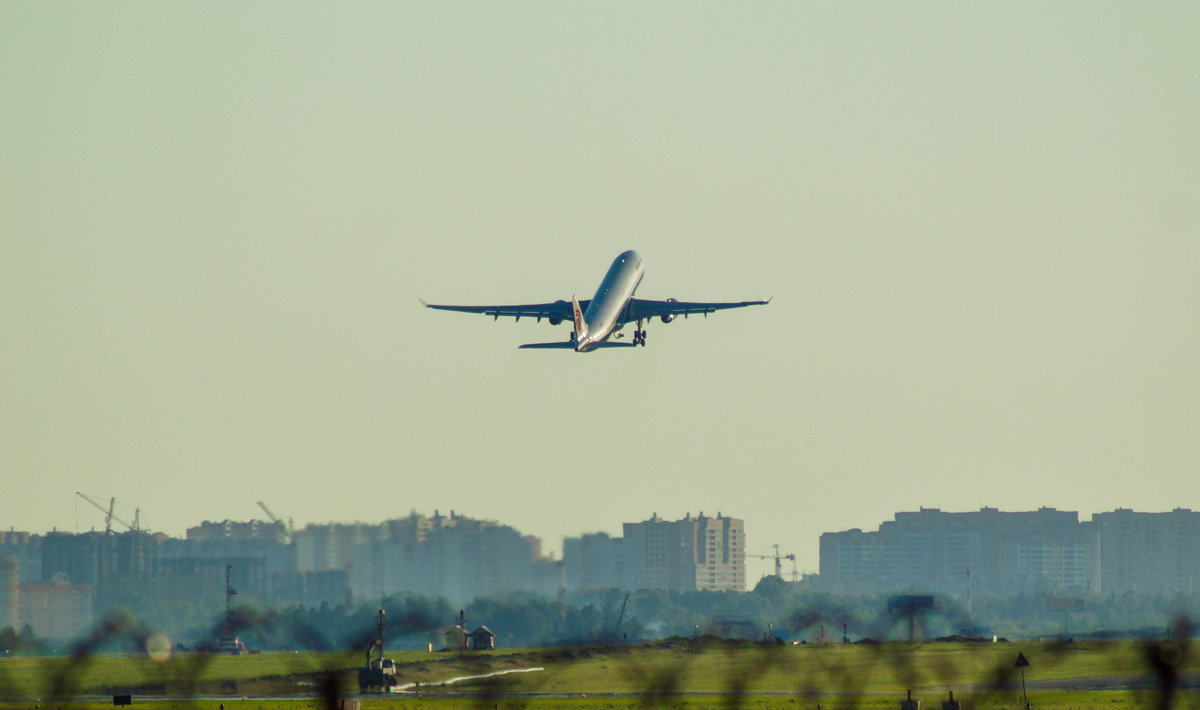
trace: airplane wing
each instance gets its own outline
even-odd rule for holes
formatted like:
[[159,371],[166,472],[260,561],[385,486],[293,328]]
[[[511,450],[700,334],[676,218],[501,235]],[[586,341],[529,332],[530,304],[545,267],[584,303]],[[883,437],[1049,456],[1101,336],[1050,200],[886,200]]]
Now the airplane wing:
[[[502,316],[507,317],[514,317],[518,322],[521,317],[535,318],[539,321],[544,318],[562,321],[571,321],[573,317],[573,309],[570,301],[559,300],[551,303],[506,305],[466,306],[430,304],[422,302],[425,307],[433,309],[480,314],[491,316],[496,319]],[[581,308],[586,310],[589,301],[580,301]]]
[[627,312],[626,322],[655,318],[671,318],[678,315],[688,316],[694,314],[701,314],[705,315],[720,310],[767,304],[770,300],[761,300],[734,302],[686,302],[673,299],[659,300],[648,300],[635,298],[630,301]]

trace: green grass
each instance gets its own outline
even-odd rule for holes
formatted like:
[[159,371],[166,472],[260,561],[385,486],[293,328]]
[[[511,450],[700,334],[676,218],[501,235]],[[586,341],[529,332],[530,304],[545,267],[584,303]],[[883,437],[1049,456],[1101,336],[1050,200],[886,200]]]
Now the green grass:
[[[361,710],[472,710],[483,707],[501,710],[552,710],[557,707],[572,710],[640,710],[644,708],[677,708],[681,710],[726,710],[737,707],[749,710],[788,709],[815,709],[819,702],[824,710],[897,710],[900,697],[874,696],[854,699],[795,697],[747,697],[733,704],[727,698],[709,697],[690,697],[650,701],[636,698],[582,697],[558,698],[518,698],[489,701],[485,704],[474,698],[434,698],[400,697],[363,701]],[[1117,692],[1069,692],[1057,691],[1029,695],[1035,710],[1133,710],[1153,707],[1152,697],[1143,693]],[[135,698],[132,710],[216,710],[222,703],[226,710],[323,710],[323,704],[312,699],[263,700],[259,699],[185,702]],[[973,710],[1018,710],[1024,707],[1020,696],[1001,698],[964,697],[963,707]],[[42,710],[112,710],[111,702],[73,702],[62,704],[42,704]],[[1200,694],[1190,692],[1181,695],[1175,707],[1190,708],[1200,706]],[[914,695],[925,708],[939,708],[946,695]],[[0,710],[32,710],[32,704],[0,701]]]
[[[625,708],[640,707],[735,707],[764,707],[887,708],[894,710],[908,688],[930,708],[938,708],[951,688],[971,708],[1020,708],[1019,675],[1013,665],[1019,651],[1032,663],[1025,673],[1036,708],[1128,708],[1149,706],[1149,694],[1123,691],[1071,691],[1037,689],[1038,681],[1145,674],[1140,645],[1129,642],[1083,644],[1061,647],[1033,642],[1004,644],[887,644],[876,646],[732,646],[713,644],[694,654],[686,644],[534,650],[509,650],[459,655],[416,652],[388,654],[397,661],[402,682],[420,682],[423,694],[365,699],[362,710],[433,707]],[[173,704],[153,697],[165,695],[218,695],[226,697],[225,710],[303,710],[320,707],[314,697],[323,672],[340,677],[342,692],[355,692],[354,674],[363,657],[359,654],[266,653],[242,656],[177,656],[159,664],[144,658],[97,657],[79,665],[62,658],[0,658],[0,698],[70,698],[132,692],[138,707],[167,707]],[[538,666],[547,670],[440,688],[435,683],[449,677]],[[236,699],[256,695],[295,695],[295,700],[276,701]],[[999,677],[1008,677],[1004,692],[987,692]],[[463,698],[428,698],[429,693],[462,692]],[[1200,660],[1192,656],[1181,670],[1200,671]],[[33,707],[31,703],[0,703],[0,710]],[[175,704],[217,710],[216,703]],[[678,693],[710,693],[721,697],[685,697]],[[1189,693],[1183,706],[1197,705],[1197,695]],[[561,694],[555,698],[529,698],[523,694]],[[604,694],[628,694],[641,697],[608,697]],[[52,705],[82,709],[83,704]]]
[[[1130,643],[1061,647],[1035,644],[890,644],[878,646],[807,646],[710,648],[696,654],[682,647],[624,652],[617,650],[569,651],[575,658],[563,663],[548,663],[546,673],[515,677],[510,682],[515,691],[553,693],[638,692],[651,686],[693,692],[901,694],[907,689],[956,688],[990,684],[994,679],[1006,676],[1018,681],[1020,676],[1014,665],[1018,652],[1023,652],[1032,665],[1025,672],[1029,681],[1135,674],[1143,670],[1138,648]],[[1200,666],[1194,657],[1186,667],[1196,671]]]

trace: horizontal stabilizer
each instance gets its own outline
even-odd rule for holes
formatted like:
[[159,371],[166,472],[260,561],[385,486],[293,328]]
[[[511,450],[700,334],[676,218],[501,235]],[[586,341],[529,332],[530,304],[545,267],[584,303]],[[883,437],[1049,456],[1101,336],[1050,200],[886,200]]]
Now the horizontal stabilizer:
[[[532,343],[519,346],[520,349],[566,349],[575,350],[576,343],[568,341],[555,341],[557,342],[537,343]],[[635,347],[631,342],[615,342],[606,341],[598,343],[592,343],[588,349],[617,348]]]
[[575,346],[575,342],[558,341],[553,342],[537,343],[524,344],[519,346],[519,349],[567,349],[574,350]]

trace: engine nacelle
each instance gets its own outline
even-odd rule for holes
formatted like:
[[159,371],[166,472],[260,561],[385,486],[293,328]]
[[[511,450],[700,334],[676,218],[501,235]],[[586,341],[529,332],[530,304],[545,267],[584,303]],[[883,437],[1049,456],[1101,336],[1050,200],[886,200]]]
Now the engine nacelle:
[[561,324],[562,320],[561,318],[553,317],[548,317],[548,321],[552,326],[556,326]]
[[[665,324],[672,322],[678,316],[675,314],[667,314],[660,317],[661,322]],[[666,298],[666,302],[670,303],[674,303],[678,299],[672,298]]]

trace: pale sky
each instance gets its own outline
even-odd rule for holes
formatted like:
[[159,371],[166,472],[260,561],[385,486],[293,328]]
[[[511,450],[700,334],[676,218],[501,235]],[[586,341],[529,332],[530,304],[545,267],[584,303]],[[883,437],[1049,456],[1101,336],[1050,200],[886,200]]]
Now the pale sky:
[[[178,535],[203,520],[262,518],[257,499],[298,522],[369,521],[449,509],[510,524],[558,549],[563,535],[621,530],[621,522],[719,512],[744,519],[751,553],[777,543],[814,571],[821,532],[875,527],[899,510],[1057,507],[1082,513],[1200,506],[1200,3],[1172,3],[647,3],[592,3],[0,3],[0,527],[36,531],[101,527],[103,515],[73,497],[78,490],[139,508],[151,528]],[[650,327],[648,348],[588,353],[517,351],[519,343],[567,338],[569,327],[423,310],[417,300],[464,304],[533,302],[591,296],[613,257],[632,247],[647,260],[639,297],[717,300],[775,297],[771,305]]]

